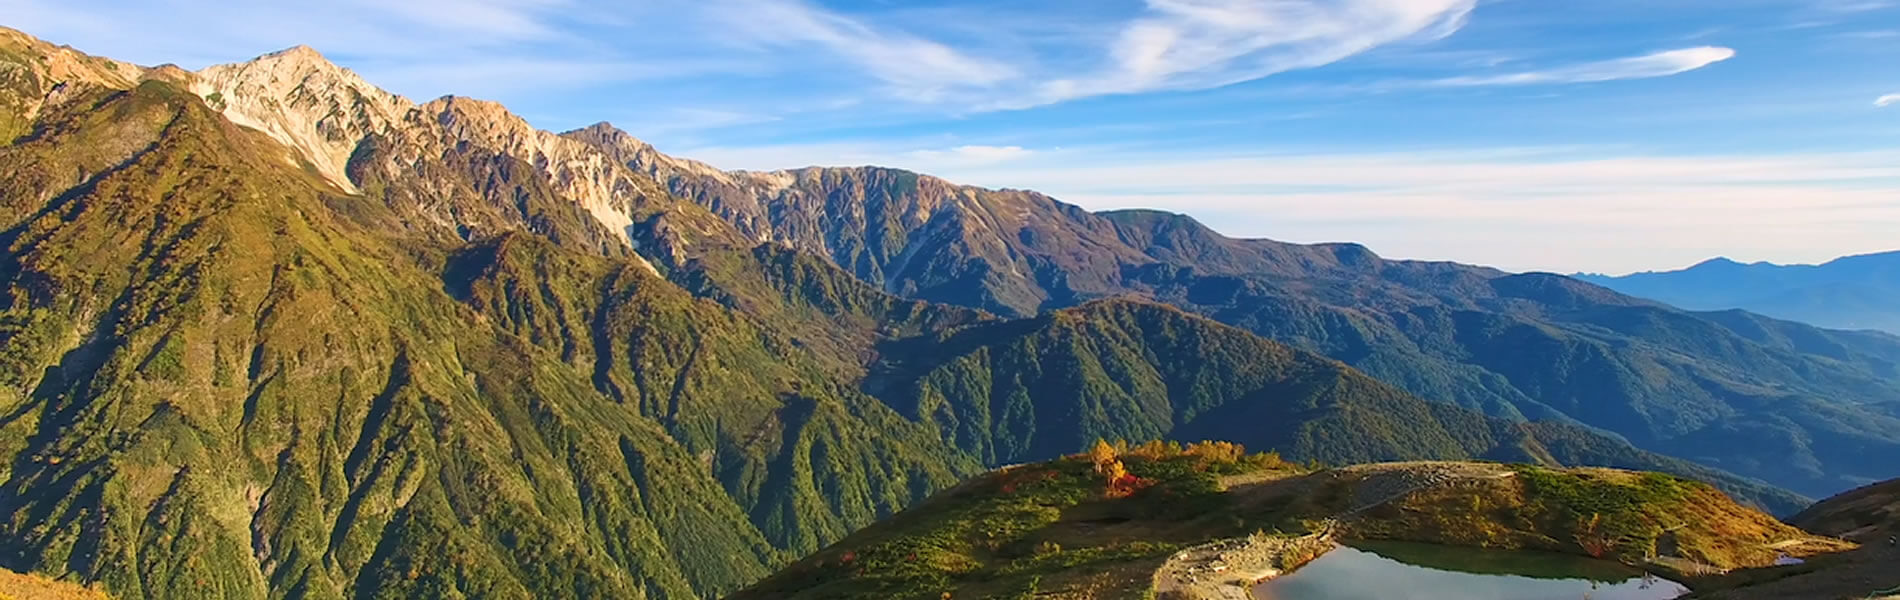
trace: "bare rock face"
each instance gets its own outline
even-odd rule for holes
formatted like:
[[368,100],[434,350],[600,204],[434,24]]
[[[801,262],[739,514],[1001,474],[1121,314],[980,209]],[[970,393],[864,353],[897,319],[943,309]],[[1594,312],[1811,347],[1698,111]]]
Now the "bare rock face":
[[419,105],[369,84],[351,70],[336,66],[310,47],[298,46],[246,62],[210,67],[193,75],[187,85],[232,122],[264,132],[295,153],[286,159],[305,162],[337,188],[357,194],[360,181],[350,163],[366,145],[374,142],[373,163],[360,168],[378,169],[383,181],[429,179],[406,182],[424,221],[457,231],[504,225],[514,212],[500,206],[511,202],[482,192],[482,185],[458,185],[451,182],[509,180],[508,173],[470,173],[470,156],[513,159],[532,168],[551,182],[556,196],[576,204],[606,232],[607,244],[627,247],[636,244],[630,229],[637,215],[666,194],[649,181],[590,145],[537,129],[496,102],[449,96]]
[[607,229],[619,234],[627,241],[627,230],[632,224],[633,203],[652,192],[601,153],[584,144],[536,129],[498,103],[458,97],[447,97],[430,102],[423,107],[422,118],[433,121],[444,141],[471,143],[523,161],[543,172],[556,187],[560,195],[578,203]]
[[345,172],[350,157],[364,138],[385,131],[416,107],[410,101],[369,84],[353,72],[332,63],[308,46],[298,46],[242,63],[213,66],[199,72],[189,88],[231,121],[263,132],[294,151],[328,181],[347,191],[357,191]]

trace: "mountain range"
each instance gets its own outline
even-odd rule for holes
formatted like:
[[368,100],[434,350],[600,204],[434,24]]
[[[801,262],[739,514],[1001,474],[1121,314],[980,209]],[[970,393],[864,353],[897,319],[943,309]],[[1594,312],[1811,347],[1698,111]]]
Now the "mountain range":
[[1900,336],[1900,251],[1843,257],[1818,265],[1782,265],[1760,262],[1746,264],[1723,258],[1712,259],[1679,271],[1647,272],[1621,276],[1579,274],[1574,277],[1628,294],[1653,299],[1691,310],[1743,310],[1840,330],[1876,330]]
[[1900,339],[1875,333],[1830,331],[1749,313],[1696,314],[1557,275],[1511,273],[1452,263],[1387,260],[1356,244],[1303,245],[1225,237],[1186,216],[1150,211],[1089,212],[1034,192],[974,188],[904,171],[878,168],[816,168],[770,173],[722,172],[700,163],[668,157],[603,123],[564,135],[597,146],[672,192],[721,216],[749,236],[817,254],[894,294],[1021,317],[1106,297],[1132,296],[1163,302],[1338,360],[1423,398],[1514,420],[1556,420],[1592,427],[1648,449],[1690,458],[1818,496],[1886,477],[1888,468],[1865,457],[1900,458],[1892,428],[1900,391]]
[[1298,459],[1342,463],[1405,458],[1482,459],[1659,470],[1708,481],[1759,506],[1789,514],[1813,497],[1889,476],[1900,461],[1900,338],[1822,329],[1741,312],[1691,313],[1563,277],[1381,258],[1356,244],[1302,245],[1225,238],[1187,217],[1145,211],[1092,213],[1033,192],[980,189],[881,167],[733,173],[665,155],[608,125],[550,134],[493,103],[451,96],[418,104],[383,91],[305,47],[196,71],[118,63],[2,29],[0,36],[0,326],[0,567],[101,585],[117,598],[708,597],[732,591],[989,466],[1056,458],[1099,438],[1227,438]]

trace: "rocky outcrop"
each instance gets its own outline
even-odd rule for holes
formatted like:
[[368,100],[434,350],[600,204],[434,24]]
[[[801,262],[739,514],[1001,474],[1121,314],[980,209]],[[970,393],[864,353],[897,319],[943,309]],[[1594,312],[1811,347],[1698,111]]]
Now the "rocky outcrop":
[[1262,582],[1291,571],[1335,548],[1335,532],[1329,521],[1316,532],[1295,536],[1268,535],[1259,533],[1239,538],[1220,540],[1182,550],[1171,556],[1154,575],[1155,598],[1165,600],[1254,600],[1251,589]]
[[415,108],[414,103],[369,84],[352,71],[333,64],[309,46],[298,46],[241,63],[212,66],[197,73],[189,88],[234,123],[262,131],[293,151],[329,182],[347,191],[358,191],[346,174],[348,162],[360,143],[369,136],[386,131]]
[[[668,262],[683,260],[693,243],[731,242],[731,228],[708,215],[673,215],[654,221],[675,206],[665,191],[592,145],[537,129],[496,102],[449,96],[419,105],[369,84],[355,73],[334,64],[309,47],[299,46],[240,63],[215,66],[182,76],[187,87],[233,122],[265,133],[289,150],[292,164],[303,164],[346,193],[376,193],[415,222],[461,238],[479,232],[523,227],[588,245],[603,253],[644,259],[663,254]],[[363,189],[369,181],[377,182],[374,190]]]

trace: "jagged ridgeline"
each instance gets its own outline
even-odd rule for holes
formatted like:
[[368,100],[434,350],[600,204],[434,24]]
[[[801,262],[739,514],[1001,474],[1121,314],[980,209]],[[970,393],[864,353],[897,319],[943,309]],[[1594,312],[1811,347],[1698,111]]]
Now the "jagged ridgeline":
[[1516,423],[1422,400],[1333,361],[1164,306],[1119,300],[1021,320],[891,295],[825,255],[756,241],[765,236],[675,194],[600,140],[540,132],[495,104],[451,97],[420,104],[381,91],[303,48],[197,72],[115,63],[0,29],[0,444],[0,567],[101,587],[119,598],[705,598],[732,591],[990,465],[1073,453],[1093,438],[1224,437],[1328,462],[1477,456],[1656,469],[1711,480],[1733,493],[1785,511],[1801,501],[1784,491],[1645,451],[1579,426]]

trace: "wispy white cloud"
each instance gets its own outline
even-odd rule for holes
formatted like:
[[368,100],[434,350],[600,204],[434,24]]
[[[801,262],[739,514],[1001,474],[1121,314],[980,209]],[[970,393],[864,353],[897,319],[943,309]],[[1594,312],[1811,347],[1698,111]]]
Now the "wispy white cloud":
[[[1139,10],[1123,20],[1090,20],[1103,31],[1096,35],[1066,35],[1063,47],[1034,51],[1020,45],[948,44],[868,14],[849,14],[805,0],[712,0],[695,3],[695,10],[723,28],[721,42],[781,53],[788,47],[812,47],[884,84],[901,99],[977,112],[1028,108],[1099,96],[1208,89],[1331,64],[1377,49],[1438,40],[1462,30],[1479,6],[1477,0],[1144,0]],[[1663,77],[1695,70],[1735,57],[1735,51],[1727,47],[1701,46],[1608,60],[1503,73],[1456,76],[1403,85],[1470,86],[1582,83]],[[1439,68],[1493,68],[1518,58],[1492,50],[1441,50]]]
[[1815,7],[1825,11],[1843,13],[1858,13],[1876,11],[1900,6],[1900,2],[1892,0],[1820,0],[1815,3]]
[[1889,94],[1878,97],[1874,102],[1874,106],[1883,108],[1896,104],[1900,104],[1900,92],[1893,94]]
[[1737,53],[1731,48],[1712,46],[1697,47],[1665,51],[1638,56],[1579,64],[1542,70],[1524,71],[1506,74],[1461,76],[1434,80],[1430,84],[1444,86],[1472,86],[1586,83],[1671,76],[1699,69],[1733,58]]
[[1882,40],[1887,40],[1895,38],[1900,38],[1900,30],[1885,29],[1883,30],[1872,30],[1844,32],[1835,34],[1832,37],[1843,39],[1875,41]]
[[772,114],[736,109],[693,107],[686,107],[651,111],[637,111],[614,119],[615,124],[644,137],[667,136],[682,132],[691,132],[750,126],[782,121],[781,117]]
[[1108,63],[1094,71],[1059,77],[1036,86],[1028,96],[1000,101],[1002,107],[1037,105],[1099,95],[1210,88],[1256,79],[1287,71],[1330,64],[1381,46],[1409,39],[1445,37],[1460,28],[1477,3],[1473,0],[1348,0],[1344,1],[1268,0],[1147,0],[1147,14],[1126,24],[1108,50]]
[[496,55],[478,62],[456,57],[415,60],[381,59],[358,61],[356,69],[370,81],[402,88],[487,98],[505,97],[521,92],[546,93],[637,82],[661,81],[711,73],[742,74],[753,67],[739,62],[699,61],[666,62],[595,59],[583,57],[517,57]]
[[940,99],[950,88],[991,86],[1021,76],[1014,66],[1001,61],[966,54],[947,45],[899,31],[884,31],[860,20],[799,0],[711,0],[697,4],[699,10],[727,29],[721,32],[770,47],[790,45],[814,45],[863,69],[904,96],[922,100]]
[[[1436,73],[1513,69],[1514,73],[1445,78],[1435,86],[1593,81],[1674,74],[1727,58],[1726,48],[1693,48],[1615,61],[1533,70],[1528,59],[1539,53],[1467,47],[1426,47],[1466,27],[1480,0],[1122,0],[1083,15],[1047,8],[942,5],[928,9],[859,4],[850,8],[831,0],[647,0],[631,3],[598,3],[575,0],[344,0],[314,4],[284,0],[232,3],[215,0],[5,0],[9,23],[99,53],[141,62],[178,62],[192,68],[236,60],[290,45],[308,44],[396,92],[422,98],[448,93],[479,95],[513,103],[588,90],[631,92],[631,82],[654,83],[656,92],[629,94],[613,114],[656,114],[696,104],[732,104],[731,98],[751,99],[736,111],[788,118],[802,107],[847,106],[870,113],[963,115],[1041,106],[1094,97],[1214,88],[1365,56],[1374,68],[1431,70]],[[714,128],[732,125],[717,119],[690,119]],[[563,127],[599,118],[573,114]]]
[[964,145],[946,149],[929,149],[910,152],[911,157],[923,163],[944,167],[955,167],[989,165],[1018,160],[1031,156],[1034,151],[1018,146]]
[[696,3],[696,11],[724,27],[724,40],[776,51],[788,46],[811,46],[864,71],[904,99],[986,110],[1025,108],[1102,95],[1211,88],[1256,79],[1291,70],[1324,66],[1381,46],[1414,39],[1437,39],[1460,29],[1478,0],[1146,0],[1140,13],[1128,20],[1101,24],[1112,29],[1097,36],[1072,35],[1086,44],[1050,52],[1025,54],[1020,46],[963,48],[801,0],[716,0]]

